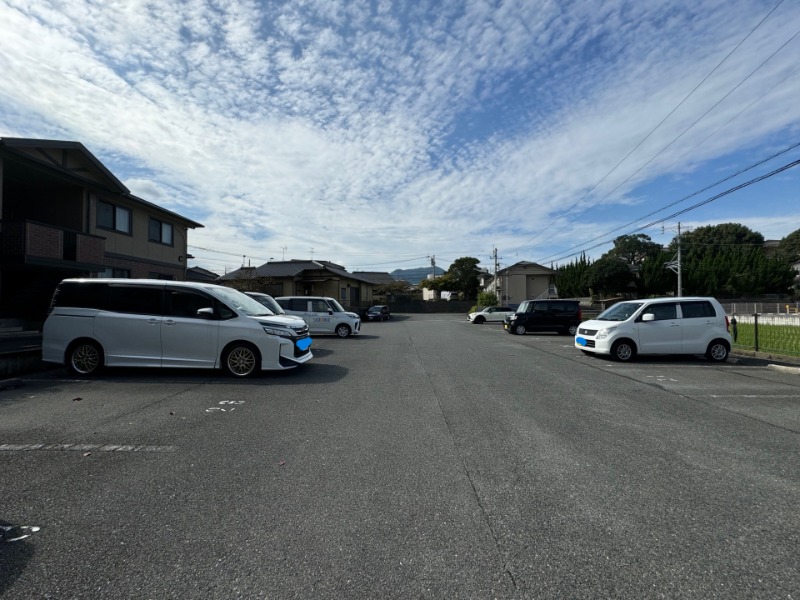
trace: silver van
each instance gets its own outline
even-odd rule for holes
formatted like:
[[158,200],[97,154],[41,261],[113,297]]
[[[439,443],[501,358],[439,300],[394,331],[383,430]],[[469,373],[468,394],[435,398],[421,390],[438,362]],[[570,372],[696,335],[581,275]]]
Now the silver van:
[[300,316],[308,325],[312,334],[334,334],[343,338],[360,332],[361,321],[357,314],[346,311],[336,299],[330,297],[310,296],[289,296],[275,298],[279,305],[290,315]]
[[66,279],[57,285],[43,329],[42,354],[43,361],[66,365],[73,373],[90,376],[103,366],[195,368],[222,368],[235,377],[246,377],[260,371],[291,369],[312,359],[311,340],[308,327],[301,318],[274,315],[252,298],[234,289],[208,283],[126,279]]
[[708,297],[671,297],[619,302],[598,315],[595,319],[580,323],[575,338],[575,347],[587,354],[609,355],[617,361],[630,361],[637,355],[652,354],[676,354],[705,355],[710,361],[721,362],[726,361],[732,345],[731,337],[728,331],[729,321],[722,306],[716,299]]

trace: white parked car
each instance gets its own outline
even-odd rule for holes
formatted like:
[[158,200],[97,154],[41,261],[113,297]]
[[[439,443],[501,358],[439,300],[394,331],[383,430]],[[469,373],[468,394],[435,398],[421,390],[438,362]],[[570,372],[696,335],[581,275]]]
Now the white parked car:
[[492,307],[487,307],[475,312],[469,313],[468,318],[469,321],[476,324],[481,324],[485,322],[503,322],[507,316],[514,314],[515,310],[513,308],[506,306],[494,306]]
[[312,359],[310,330],[302,319],[272,313],[254,299],[234,289],[208,283],[137,279],[66,279],[56,287],[43,329],[42,360],[64,365],[77,375],[91,375],[104,366],[133,367],[222,368],[235,377],[246,377],[264,370],[281,370],[293,368]]
[[716,299],[705,297],[673,297],[619,302],[600,314],[593,320],[581,322],[575,337],[575,346],[587,354],[609,355],[618,361],[630,361],[638,354],[675,354],[704,355],[710,360],[721,363],[727,359],[732,343],[728,330],[729,322],[724,310]]
[[356,314],[345,310],[336,299],[329,297],[307,296],[290,296],[274,298],[285,311],[287,315],[293,315],[301,317],[308,325],[312,334],[334,334],[343,338],[360,333],[361,318]]

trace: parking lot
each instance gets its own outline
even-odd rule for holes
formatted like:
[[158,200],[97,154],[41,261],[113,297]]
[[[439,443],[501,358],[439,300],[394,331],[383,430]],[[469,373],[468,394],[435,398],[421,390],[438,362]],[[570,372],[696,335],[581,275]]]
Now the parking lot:
[[581,354],[566,335],[507,335],[500,324],[472,325],[461,315],[397,315],[387,322],[365,323],[358,337],[315,337],[314,360],[293,371],[238,381],[210,371],[112,370],[90,380],[74,379],[61,369],[24,377],[22,387],[0,391],[0,595],[7,599],[50,598],[800,598],[800,376],[748,357],[714,365],[701,358],[646,358],[627,365]]

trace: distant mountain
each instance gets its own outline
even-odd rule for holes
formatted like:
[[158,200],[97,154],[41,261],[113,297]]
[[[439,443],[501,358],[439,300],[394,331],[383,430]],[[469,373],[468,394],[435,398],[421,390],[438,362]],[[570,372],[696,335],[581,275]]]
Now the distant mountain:
[[391,275],[398,280],[403,280],[413,285],[417,285],[421,281],[425,279],[435,271],[435,276],[438,277],[444,274],[445,270],[439,267],[423,267],[425,268],[401,269],[397,269],[391,272]]

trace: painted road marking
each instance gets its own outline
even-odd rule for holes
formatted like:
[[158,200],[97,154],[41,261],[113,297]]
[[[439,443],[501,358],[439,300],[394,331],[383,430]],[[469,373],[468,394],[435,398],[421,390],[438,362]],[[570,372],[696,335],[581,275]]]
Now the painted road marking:
[[114,451],[119,452],[168,452],[176,450],[176,446],[127,445],[108,444],[0,444],[0,452],[5,451],[31,451],[35,450],[54,451],[85,451],[110,452]]

